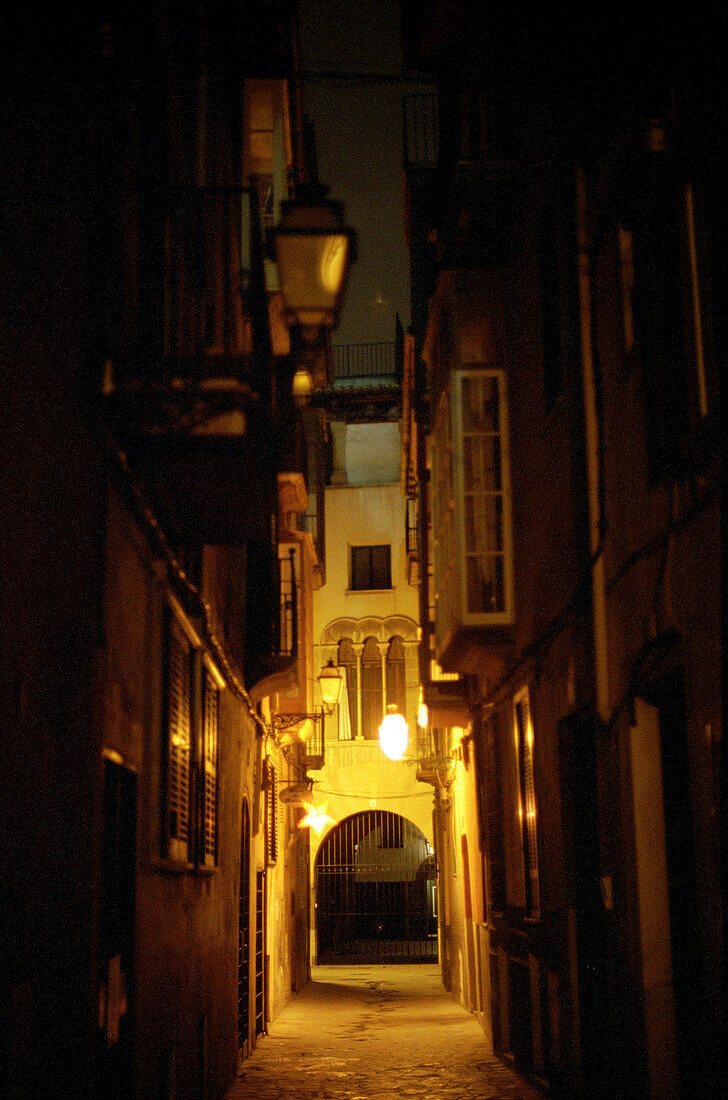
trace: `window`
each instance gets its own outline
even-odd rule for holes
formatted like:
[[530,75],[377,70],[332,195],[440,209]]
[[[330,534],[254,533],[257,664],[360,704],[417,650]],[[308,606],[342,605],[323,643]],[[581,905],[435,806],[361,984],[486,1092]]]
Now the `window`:
[[362,650],[361,663],[361,734],[366,739],[378,739],[378,730],[384,715],[383,701],[382,662],[381,652],[375,638],[369,637],[365,642]]
[[339,709],[339,740],[349,740],[357,738],[359,726],[358,707],[359,685],[357,656],[350,639],[346,638],[339,643],[337,655],[337,663],[343,674],[345,682],[343,686],[345,691],[340,694]]
[[193,643],[191,631],[186,630],[179,618],[170,610],[167,621],[167,681],[163,803],[163,855],[171,860],[203,867],[214,867],[217,862],[218,836],[218,729],[220,688],[225,684],[208,656]]
[[515,734],[518,768],[518,808],[523,856],[524,877],[525,881],[526,915],[532,917],[539,917],[540,905],[537,848],[537,831],[533,760],[533,730],[530,712],[528,689],[526,688],[514,699]]
[[510,618],[510,490],[506,460],[507,440],[504,393],[505,379],[501,372],[468,370],[457,372],[454,382],[455,416],[458,432],[455,437],[455,446],[461,448],[462,462],[456,466],[456,502],[459,506],[459,558],[464,580],[465,614],[469,621],[487,622],[489,618],[494,622]]
[[513,589],[509,447],[505,373],[500,370],[473,367],[452,372],[451,390],[444,393],[439,404],[433,439],[432,464],[432,539],[433,543],[436,647],[438,658],[457,627],[506,625],[513,621]]
[[415,714],[408,712],[414,707],[416,674],[412,669],[410,682],[407,671],[408,661],[406,645],[410,646],[410,661],[416,661],[416,641],[406,643],[401,635],[394,635],[386,642],[379,643],[375,636],[366,637],[360,647],[354,645],[351,638],[341,638],[337,648],[337,662],[344,680],[338,706],[338,740],[366,739],[377,740],[386,705],[395,704],[412,728]]
[[376,546],[351,546],[351,590],[366,590],[387,589],[391,588],[391,549],[389,545],[380,545]]
[[710,280],[706,223],[700,193],[664,159],[665,154],[655,153],[642,178],[641,199],[628,213],[619,233],[626,356],[630,356],[631,344],[641,368],[647,423],[647,443],[651,477],[654,482],[677,479],[711,459],[710,431],[714,412],[710,398],[716,384],[711,324]]
[[484,795],[482,810],[484,818],[488,858],[487,862],[488,884],[488,904],[490,912],[504,913],[506,906],[505,850],[502,789],[503,777],[501,754],[499,714],[493,713],[483,723]]
[[203,672],[204,682],[204,700],[202,754],[200,774],[201,799],[202,803],[201,824],[200,862],[207,866],[214,866],[217,861],[217,768],[219,688],[209,668],[205,667]]
[[177,619],[169,615],[168,640],[166,775],[166,795],[164,837],[167,857],[186,862],[189,858],[191,724],[190,719],[191,645]]
[[406,714],[406,676],[405,653],[402,637],[396,636],[390,640],[387,652],[385,668],[386,676],[386,702],[387,706],[394,704],[402,715]]

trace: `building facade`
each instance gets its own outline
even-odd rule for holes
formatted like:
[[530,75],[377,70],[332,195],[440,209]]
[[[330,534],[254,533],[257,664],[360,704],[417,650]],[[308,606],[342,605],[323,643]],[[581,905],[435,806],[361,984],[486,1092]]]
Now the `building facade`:
[[[416,590],[409,585],[406,545],[406,508],[400,490],[399,384],[403,337],[394,342],[383,369],[380,345],[355,345],[360,374],[338,372],[327,396],[332,449],[330,483],[326,489],[326,585],[314,597],[314,652],[317,669],[333,661],[342,679],[339,701],[332,715],[325,718],[319,759],[312,760],[313,803],[324,808],[330,820],[318,835],[311,829],[312,919],[312,957],[320,962],[436,960],[437,949],[431,794],[417,782],[418,639]],[[388,759],[379,744],[379,727],[389,707],[394,707],[408,722],[411,740],[403,760]],[[335,366],[353,358],[335,348]],[[373,367],[367,375],[362,368],[368,352]]]
[[8,959],[0,1002],[0,1069],[11,1096],[220,1096],[270,1020],[308,974],[308,850],[298,811],[278,798],[303,768],[303,746],[274,720],[290,706],[312,710],[312,589],[321,582],[322,544],[303,528],[306,511],[316,513],[318,487],[308,477],[321,463],[323,436],[295,408],[290,385],[295,368],[272,266],[264,254],[265,233],[295,182],[305,181],[300,100],[294,79],[296,22],[291,4],[259,3],[237,10],[219,4],[110,6],[103,19],[62,5],[38,20],[29,9],[3,38],[7,139],[2,183],[8,234],[4,263],[2,382],[7,436],[2,458],[3,617],[9,641],[2,664],[2,718],[8,749],[2,784],[2,926]]
[[[570,1095],[691,1096],[716,1088],[721,1075],[719,1010],[722,961],[720,818],[720,654],[718,376],[725,345],[715,305],[717,204],[712,55],[697,24],[671,25],[645,63],[646,27],[624,39],[608,15],[571,50],[553,25],[528,29],[514,13],[483,20],[475,4],[404,5],[412,67],[438,76],[438,96],[409,103],[413,138],[405,144],[416,354],[404,383],[406,486],[420,521],[416,552],[421,588],[423,695],[430,702],[434,782],[443,826],[438,834],[441,871],[454,883],[458,856],[463,870],[448,981],[483,1022],[501,1056],[556,1091]],[[442,684],[436,665],[461,681]]]

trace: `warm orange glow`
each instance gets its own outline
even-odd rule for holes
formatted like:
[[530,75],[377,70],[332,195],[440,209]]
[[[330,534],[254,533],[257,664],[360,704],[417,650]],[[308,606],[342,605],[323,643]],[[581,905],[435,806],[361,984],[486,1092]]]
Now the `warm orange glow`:
[[401,759],[408,745],[408,727],[404,716],[398,713],[395,705],[389,705],[388,711],[379,728],[379,738],[380,746],[385,755],[393,760]]
[[327,826],[334,823],[334,819],[327,814],[325,804],[318,808],[308,803],[302,803],[307,811],[305,815],[298,823],[299,828],[311,827],[319,836]]

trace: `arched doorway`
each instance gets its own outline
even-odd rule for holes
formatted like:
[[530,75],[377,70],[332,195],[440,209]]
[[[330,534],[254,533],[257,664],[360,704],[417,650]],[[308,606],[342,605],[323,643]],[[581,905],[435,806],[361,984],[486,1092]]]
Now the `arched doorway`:
[[239,1046],[242,1058],[246,1057],[249,1052],[250,1008],[250,815],[247,801],[243,801],[242,808],[240,862],[238,961],[238,1024]]
[[437,926],[435,884],[435,864],[432,848],[420,829],[404,817],[385,810],[370,810],[355,814],[345,819],[329,833],[320,846],[315,863],[315,881],[317,960],[319,964],[437,962]]

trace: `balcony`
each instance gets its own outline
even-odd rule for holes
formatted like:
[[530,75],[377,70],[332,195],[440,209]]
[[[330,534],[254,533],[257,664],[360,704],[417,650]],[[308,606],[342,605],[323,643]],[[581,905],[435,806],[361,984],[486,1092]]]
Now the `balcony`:
[[374,383],[399,381],[398,374],[395,341],[362,343],[333,345],[334,382],[348,384],[354,381],[365,384],[369,381]]
[[276,692],[288,691],[297,686],[299,649],[298,628],[298,594],[294,549],[280,553],[268,544],[249,544],[247,548],[246,575],[246,632],[245,636],[246,680],[252,699],[257,701]]
[[423,690],[423,699],[428,711],[430,725],[436,727],[451,728],[455,727],[466,728],[470,720],[468,701],[467,680],[455,674],[439,674],[425,684]]
[[171,190],[157,206],[140,199],[124,230],[130,263],[111,273],[104,287],[109,328],[107,360],[103,391],[104,421],[107,431],[126,454],[133,473],[169,538],[180,545],[235,544],[270,538],[270,517],[276,508],[275,459],[270,422],[271,356],[257,200],[249,188],[189,188]]
[[408,497],[406,501],[405,533],[408,576],[408,584],[415,586],[419,584],[418,520],[418,498]]

